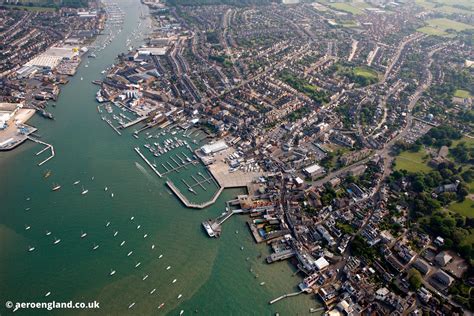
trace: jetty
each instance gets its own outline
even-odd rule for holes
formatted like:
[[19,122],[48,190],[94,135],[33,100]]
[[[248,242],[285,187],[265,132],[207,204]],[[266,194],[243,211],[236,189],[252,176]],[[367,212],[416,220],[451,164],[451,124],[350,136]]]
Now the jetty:
[[232,215],[237,214],[241,214],[245,213],[243,209],[239,209],[233,210],[229,209],[225,212],[223,212],[220,216],[213,220],[209,220],[202,222],[202,225],[205,229],[209,237],[219,237],[221,232],[221,227],[224,222],[229,219]]
[[271,305],[285,298],[290,297],[296,296],[302,293],[304,293],[304,291],[302,291],[298,292],[285,294],[281,296],[270,301],[269,304]]
[[137,153],[146,163],[161,179],[162,176],[158,170],[156,170],[156,169],[148,160],[140,151],[141,150],[137,147],[134,148],[134,149]]
[[180,200],[185,206],[189,208],[202,209],[214,204],[222,192],[224,188],[220,187],[219,189],[214,195],[212,199],[206,202],[202,203],[193,203],[188,200],[173,183],[169,180],[167,180],[166,183],[167,185],[171,190]]
[[117,134],[121,136],[122,135],[120,131],[108,120],[106,121],[108,125],[112,127],[112,128]]
[[127,123],[122,124],[120,127],[120,128],[125,129],[129,127],[139,123],[147,119],[147,117],[145,116],[141,116],[134,120]]
[[39,163],[38,164],[39,167],[54,157],[55,155],[54,147],[50,144],[44,142],[32,137],[29,136],[26,138],[34,142],[45,146],[46,147],[36,153],[36,157],[37,156],[49,149],[51,152],[50,156],[48,157],[44,160]]

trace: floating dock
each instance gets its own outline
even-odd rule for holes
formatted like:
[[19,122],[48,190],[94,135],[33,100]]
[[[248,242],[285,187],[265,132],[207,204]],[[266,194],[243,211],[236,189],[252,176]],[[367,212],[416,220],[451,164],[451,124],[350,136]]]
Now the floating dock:
[[36,153],[36,157],[37,156],[41,154],[45,151],[49,149],[51,150],[51,155],[47,158],[38,164],[39,167],[54,157],[55,155],[54,147],[50,144],[46,143],[34,138],[28,136],[27,139],[31,140],[32,141],[45,146],[46,147]]
[[[202,203],[191,203],[179,190],[170,180],[167,180],[166,183],[167,185],[172,191],[181,201],[186,207],[191,208],[202,209],[214,204],[222,192],[224,188],[220,187],[219,189],[214,195],[212,199],[206,202]],[[146,160],[143,156],[142,158]]]
[[137,153],[146,163],[161,179],[162,176],[156,169],[146,158],[140,151],[141,150],[137,147],[134,148],[134,149]]
[[139,123],[142,122],[142,121],[147,119],[147,117],[145,116],[141,116],[134,120],[127,123],[121,125],[120,128],[125,129],[129,127]]

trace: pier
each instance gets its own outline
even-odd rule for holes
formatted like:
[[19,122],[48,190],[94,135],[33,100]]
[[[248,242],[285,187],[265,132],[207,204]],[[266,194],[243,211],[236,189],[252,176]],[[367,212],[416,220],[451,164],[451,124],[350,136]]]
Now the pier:
[[112,128],[117,134],[121,136],[122,135],[120,131],[108,120],[106,121],[108,125],[112,127]]
[[221,232],[221,227],[224,222],[229,219],[232,215],[237,214],[241,214],[245,212],[241,209],[231,210],[229,209],[214,220],[209,220],[202,222],[202,225],[205,229],[209,237],[219,237]]
[[137,147],[134,148],[134,149],[137,153],[146,163],[161,179],[162,176],[156,169],[146,158],[140,151],[141,150]]
[[142,121],[147,119],[147,117],[145,116],[141,116],[134,120],[127,123],[121,125],[120,128],[125,129],[129,127],[139,123],[142,122]]
[[179,190],[170,180],[167,180],[166,183],[167,185],[186,207],[190,208],[201,209],[205,208],[215,203],[215,202],[222,192],[224,188],[220,187],[219,189],[214,195],[212,199],[206,202],[202,203],[191,203]]
[[302,291],[298,292],[285,294],[281,296],[270,301],[269,304],[271,305],[285,298],[290,297],[296,296],[304,292],[305,291]]
[[51,155],[47,158],[39,163],[38,164],[39,167],[54,157],[55,155],[54,147],[50,144],[46,143],[31,137],[29,136],[26,138],[32,141],[45,146],[46,147],[36,153],[36,157],[37,156],[49,149],[51,150]]

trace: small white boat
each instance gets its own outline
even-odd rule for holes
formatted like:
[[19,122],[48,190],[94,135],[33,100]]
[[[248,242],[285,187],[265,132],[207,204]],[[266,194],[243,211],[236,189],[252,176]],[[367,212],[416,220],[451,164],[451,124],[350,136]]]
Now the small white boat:
[[28,251],[31,252],[35,250],[35,247],[29,246]]
[[145,275],[142,279],[143,281],[147,279],[148,277],[148,275]]
[[134,216],[133,215],[130,219],[132,222],[134,220]]
[[150,247],[153,249],[155,249],[155,245],[154,244]]
[[110,226],[110,222],[107,222],[106,225],[106,227]]
[[24,211],[28,211],[32,208],[29,207],[24,209],[26,210]]
[[51,295],[51,292],[47,292],[45,295],[45,297],[47,297]]
[[60,239],[55,238],[55,242],[54,240],[53,244],[57,244],[62,240]]
[[143,238],[147,238],[149,236],[146,234],[144,234]]
[[160,256],[157,258],[161,259],[163,256],[161,253]]
[[154,288],[151,292],[150,290],[150,295],[156,292],[156,288]]
[[139,225],[138,224],[137,229],[140,229],[141,227],[141,225]]
[[80,183],[80,180],[78,180],[74,182],[73,185],[76,185]]
[[46,237],[47,236],[51,235],[51,232],[50,231],[46,231],[45,235],[46,233]]
[[181,310],[179,315],[182,316],[184,314],[184,310]]
[[31,226],[27,225],[25,225],[25,230],[30,230]]
[[89,190],[85,189],[84,188],[83,186],[82,189],[81,195],[83,195],[87,194]]
[[171,268],[171,266],[168,266],[166,269],[166,270],[170,270]]
[[105,186],[104,191],[107,191],[108,189],[108,187],[106,187]]
[[94,245],[92,249],[95,250],[99,248],[99,245],[95,244]]
[[80,79],[82,82],[83,78],[83,77],[81,77]]
[[158,307],[158,309],[161,309],[165,304],[166,303],[161,303]]
[[120,245],[122,247],[125,243],[125,241],[122,241]]
[[115,197],[114,196],[114,193],[111,193],[111,198]]
[[118,231],[115,231],[113,236],[116,237],[118,235]]
[[179,294],[177,298],[180,299],[182,296],[182,294]]
[[111,270],[110,275],[111,276],[115,274],[117,272],[115,270]]
[[133,251],[131,251],[126,255],[129,256],[133,254]]
[[87,233],[81,231],[81,236],[79,237],[84,238],[87,236]]
[[130,304],[128,308],[129,309],[131,309],[135,304],[135,302],[134,302]]
[[138,268],[141,264],[141,262],[138,262],[135,266],[135,268]]
[[176,283],[177,281],[177,279],[174,279],[172,282],[172,284]]
[[260,285],[261,286],[265,285],[265,282],[261,282]]
[[29,197],[27,197],[26,200],[29,201],[32,199]]

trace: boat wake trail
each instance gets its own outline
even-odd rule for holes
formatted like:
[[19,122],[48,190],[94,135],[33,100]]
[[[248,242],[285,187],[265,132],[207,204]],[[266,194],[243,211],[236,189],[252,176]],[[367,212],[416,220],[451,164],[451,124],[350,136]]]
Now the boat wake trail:
[[135,165],[140,172],[142,172],[149,181],[153,181],[157,180],[146,170],[146,168],[137,162],[135,162]]

